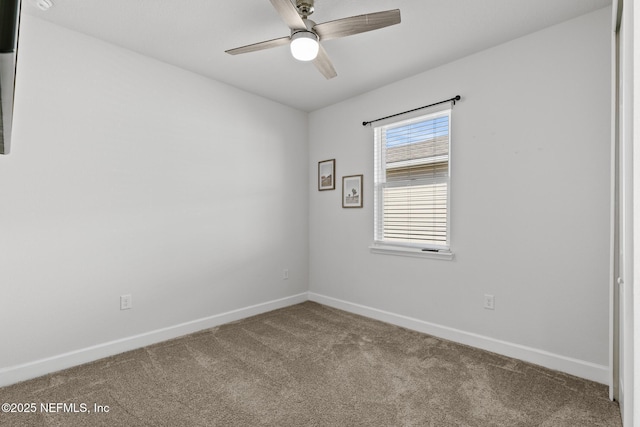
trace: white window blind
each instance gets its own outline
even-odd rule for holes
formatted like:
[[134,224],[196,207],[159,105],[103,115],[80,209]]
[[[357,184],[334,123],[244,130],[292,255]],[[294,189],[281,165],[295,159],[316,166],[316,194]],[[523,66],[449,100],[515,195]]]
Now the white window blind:
[[427,249],[449,249],[449,181],[450,109],[436,113],[375,128],[374,207],[374,239],[376,243],[421,247]]

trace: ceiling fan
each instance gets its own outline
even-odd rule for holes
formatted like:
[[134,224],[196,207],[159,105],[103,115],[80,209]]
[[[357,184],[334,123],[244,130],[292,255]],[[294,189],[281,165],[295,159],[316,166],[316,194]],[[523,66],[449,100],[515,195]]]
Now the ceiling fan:
[[294,58],[303,61],[312,61],[318,70],[328,79],[334,78],[337,74],[332,63],[320,42],[365,32],[382,28],[400,23],[400,10],[397,9],[367,14],[359,15],[318,24],[308,18],[314,11],[314,0],[295,0],[295,5],[289,0],[269,0],[291,31],[291,35],[227,50],[226,53],[233,55],[252,52],[289,44]]

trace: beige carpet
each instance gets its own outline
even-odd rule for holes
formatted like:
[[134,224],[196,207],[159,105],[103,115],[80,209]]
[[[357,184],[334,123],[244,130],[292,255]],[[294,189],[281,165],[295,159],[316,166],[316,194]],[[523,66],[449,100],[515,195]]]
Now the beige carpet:
[[[130,352],[5,388],[0,388],[0,403],[36,404],[36,413],[0,413],[0,426],[435,426],[621,426],[618,404],[609,401],[605,386],[508,358],[428,336],[310,302],[301,304]],[[109,408],[108,412],[95,413],[94,403]],[[42,404],[58,412],[43,412]]]

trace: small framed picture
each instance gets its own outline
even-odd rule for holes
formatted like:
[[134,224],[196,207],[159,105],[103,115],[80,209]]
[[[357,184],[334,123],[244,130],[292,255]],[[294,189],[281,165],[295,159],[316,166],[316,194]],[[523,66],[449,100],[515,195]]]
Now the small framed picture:
[[331,190],[335,190],[335,159],[330,160],[320,161],[318,164],[318,191]]
[[343,176],[342,205],[343,208],[362,208],[363,204],[362,189],[363,175]]

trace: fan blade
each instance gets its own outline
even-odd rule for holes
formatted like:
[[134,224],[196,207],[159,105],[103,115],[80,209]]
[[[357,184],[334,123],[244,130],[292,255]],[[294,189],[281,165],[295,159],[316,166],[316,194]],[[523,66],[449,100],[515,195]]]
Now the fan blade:
[[401,22],[400,9],[391,10],[355,16],[350,17],[327,22],[315,25],[313,29],[323,41],[352,35],[378,29],[397,24]]
[[335,69],[325,49],[320,44],[319,51],[317,57],[313,61],[313,63],[316,67],[324,76],[327,80],[337,76]]
[[306,26],[304,22],[300,16],[297,9],[290,0],[270,0],[273,6],[290,29],[295,30],[307,30]]
[[290,43],[290,37],[281,37],[283,38],[274,39],[257,43],[236,48],[224,51],[229,54],[234,55],[252,52],[271,48],[276,47]]

